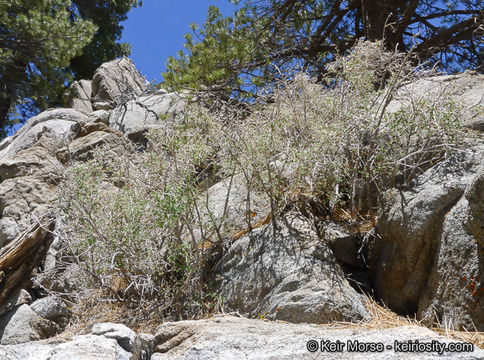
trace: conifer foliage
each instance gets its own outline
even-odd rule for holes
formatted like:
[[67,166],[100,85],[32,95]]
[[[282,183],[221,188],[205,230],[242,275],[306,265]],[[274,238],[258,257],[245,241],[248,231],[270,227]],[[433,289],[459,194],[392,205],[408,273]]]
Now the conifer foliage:
[[65,87],[73,78],[91,78],[96,67],[104,62],[129,53],[129,45],[119,43],[122,27],[119,22],[124,20],[131,7],[142,3],[138,0],[0,0],[0,138],[6,135],[9,125],[26,119],[33,113],[51,106],[61,105]]
[[481,0],[249,0],[241,1],[231,0],[235,3],[241,3],[232,16],[224,18],[214,6],[210,8],[208,18],[202,28],[193,27],[194,33],[186,35],[185,51],[169,59],[164,77],[166,84],[174,88],[197,88],[220,94],[252,99],[261,85],[276,81],[291,72],[296,63],[314,76],[319,77],[327,71],[325,65],[339,55],[345,54],[361,39],[372,41],[382,40],[387,51],[412,52],[414,64],[429,61],[434,64],[439,63],[445,70],[458,71],[468,68],[482,68],[484,57],[483,37],[484,31],[484,12]]
[[80,55],[72,59],[70,68],[77,79],[90,79],[97,68],[103,63],[124,55],[126,56],[130,55],[131,49],[129,43],[119,43],[123,29],[121,22],[127,19],[127,13],[134,7],[142,6],[141,0],[72,0],[71,15],[75,21],[84,20],[90,20],[96,25],[98,29],[91,40]]

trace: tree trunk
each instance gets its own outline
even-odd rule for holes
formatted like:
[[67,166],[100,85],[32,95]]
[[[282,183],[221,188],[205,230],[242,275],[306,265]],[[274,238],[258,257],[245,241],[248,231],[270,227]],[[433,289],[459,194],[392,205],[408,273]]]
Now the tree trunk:
[[8,113],[11,106],[11,98],[5,95],[0,95],[0,141],[6,134],[6,130],[5,128],[8,124]]
[[401,10],[402,7],[406,8],[408,1],[390,0],[361,0],[361,12],[364,34],[367,40],[373,41],[376,40],[383,40],[385,47],[389,50],[394,50],[396,44],[400,42],[400,40],[395,38],[395,34],[398,30],[398,25],[397,15]]
[[47,251],[53,240],[52,232],[55,226],[55,219],[47,217],[41,219],[43,223],[38,222],[33,225],[13,241],[5,246],[0,251],[0,307],[4,306],[13,296],[30,283],[33,270],[41,266],[45,258]]

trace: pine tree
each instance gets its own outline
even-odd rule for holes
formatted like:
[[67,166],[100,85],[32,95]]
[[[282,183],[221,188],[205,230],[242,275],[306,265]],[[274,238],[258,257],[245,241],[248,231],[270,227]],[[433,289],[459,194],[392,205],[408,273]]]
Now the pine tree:
[[83,47],[88,44],[95,32],[96,28],[90,21],[71,21],[70,12],[67,8],[71,5],[69,0],[0,0],[0,135],[5,136],[6,126],[15,121],[24,114],[38,107],[43,108],[48,106],[60,98],[63,85],[68,74],[65,70],[73,57],[81,53]]
[[96,68],[102,63],[123,55],[129,55],[130,51],[129,44],[122,44],[118,42],[121,36],[122,27],[120,22],[126,19],[126,15],[132,7],[141,5],[141,0],[0,0],[0,138],[4,137],[10,125],[16,122],[23,122],[31,115],[48,107],[62,105],[66,87],[74,79],[91,78]]
[[482,69],[484,58],[483,36],[484,32],[484,11],[480,0],[303,0],[248,0],[230,17],[224,18],[216,8],[211,7],[206,22],[202,28],[193,27],[194,34],[186,35],[185,51],[179,52],[178,57],[168,58],[167,71],[163,74],[166,86],[174,88],[194,88],[240,98],[253,98],[259,87],[291,72],[297,64],[316,77],[326,72],[326,65],[337,54],[343,54],[354,46],[359,39],[382,40],[387,50],[410,51],[414,62],[428,61],[434,64],[439,63],[445,70],[456,71],[466,68]]
[[127,19],[127,13],[134,7],[142,6],[141,0],[72,0],[72,16],[76,21],[83,20],[91,20],[98,29],[89,43],[84,48],[82,53],[71,60],[70,68],[76,79],[90,79],[97,68],[103,63],[122,56],[129,56],[131,51],[130,45],[126,43],[119,43],[123,29],[121,22]]

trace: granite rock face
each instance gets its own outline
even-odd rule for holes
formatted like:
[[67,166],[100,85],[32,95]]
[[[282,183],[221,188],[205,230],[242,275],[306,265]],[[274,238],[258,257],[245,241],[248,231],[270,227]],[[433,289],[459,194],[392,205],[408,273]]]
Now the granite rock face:
[[[407,353],[394,351],[395,341],[405,342],[410,341],[428,342],[437,341],[443,343],[456,342],[443,337],[428,329],[416,326],[402,326],[386,329],[380,329],[348,328],[344,329],[321,327],[304,324],[293,324],[232,317],[224,317],[193,321],[183,321],[163,324],[158,327],[155,334],[155,338],[157,346],[151,360],[206,359],[330,359],[336,360],[345,359],[442,359],[480,359],[484,357],[484,351],[475,347],[473,351],[460,353],[452,352]],[[353,352],[347,351],[347,341],[366,343],[382,343],[384,347],[392,345],[392,349],[386,349],[382,352]],[[321,351],[321,341],[342,342],[346,347],[340,352]],[[314,340],[317,344],[311,343],[315,352],[309,352],[307,348],[309,340]]]
[[0,346],[0,358],[7,360],[64,360],[68,359],[85,360],[132,360],[132,354],[124,350],[114,339],[110,339],[103,336],[87,335],[81,335],[70,341],[59,341],[59,340],[31,342],[16,345]]
[[[225,315],[202,320],[167,322],[157,327],[153,336],[148,334],[139,334],[136,338],[145,346],[140,353],[128,351],[124,348],[130,341],[124,342],[124,346],[119,342],[133,338],[135,333],[119,324],[96,324],[94,332],[101,332],[103,335],[78,335],[69,341],[60,338],[7,345],[0,345],[0,358],[7,360],[56,360],[73,359],[88,360],[95,359],[132,360],[195,359],[322,359],[442,359],[483,359],[484,352],[481,348],[443,337],[428,329],[417,326],[403,326],[379,329],[369,329],[362,327],[339,327],[319,326],[243,318]],[[447,348],[440,349],[436,347],[427,352],[398,352],[395,341],[405,344],[413,343],[440,344],[447,346],[451,342],[463,348],[463,352],[450,352]],[[384,347],[381,352],[348,351],[348,346],[357,344],[361,345],[370,343],[377,344]],[[323,347],[338,342],[345,345],[337,352],[329,352]]]
[[55,187],[59,181],[63,166],[55,157],[56,145],[55,135],[47,130],[32,147],[20,151],[10,158],[0,160],[0,177],[2,181],[0,185],[0,246],[4,246],[14,239],[34,222],[36,218],[39,218],[50,209],[49,203],[55,196]]
[[61,298],[54,296],[49,296],[37,300],[30,304],[31,309],[43,318],[54,322],[60,324],[63,328],[66,325],[71,314],[63,300]]
[[394,100],[388,106],[387,111],[395,111],[399,109],[404,105],[408,105],[410,101],[423,100],[430,102],[437,105],[445,99],[449,97],[454,101],[455,105],[462,108],[462,121],[469,127],[475,130],[484,131],[484,75],[474,71],[466,71],[462,73],[449,75],[440,75],[423,78],[402,87],[398,90]]
[[89,114],[89,113],[93,112],[93,109],[91,101],[92,95],[92,84],[90,80],[80,80],[76,81],[71,85],[70,90],[72,93],[71,98],[69,102],[69,106],[75,110]]
[[378,237],[373,245],[372,254],[372,275],[375,292],[390,308],[403,313],[418,313],[419,317],[451,324],[457,328],[472,329],[475,325],[479,330],[484,330],[484,312],[482,276],[484,267],[482,247],[483,243],[482,232],[484,221],[482,210],[482,174],[484,166],[484,145],[481,144],[460,152],[430,169],[417,178],[412,188],[406,191],[394,189],[388,191],[384,194],[379,213]]
[[3,140],[0,144],[0,160],[12,158],[15,154],[22,150],[27,149],[34,145],[42,134],[48,131],[59,145],[69,141],[76,137],[79,131],[79,123],[87,120],[87,115],[73,109],[61,109],[49,109],[30,119],[12,136]]
[[[270,222],[270,201],[266,195],[262,193],[251,192],[249,197],[246,183],[242,175],[236,175],[235,176],[217,183],[210,187],[200,198],[200,215],[202,222],[209,224],[210,229],[208,232],[215,235],[219,233],[232,235],[237,234],[244,234],[248,232],[249,222],[252,227],[259,227]],[[197,237],[202,238],[200,231],[195,229]]]
[[186,105],[186,100],[180,94],[159,92],[155,94],[141,96],[136,99],[130,100],[120,105],[113,110],[109,118],[109,125],[114,129],[123,133],[127,133],[140,130],[155,125],[163,125],[165,121],[178,119],[182,115]]
[[59,329],[56,323],[45,319],[41,317],[26,304],[24,304],[15,309],[11,312],[3,316],[0,320],[0,344],[5,345],[23,343],[43,339],[54,335]]
[[101,65],[96,71],[93,78],[92,83],[93,106],[95,110],[106,110],[114,107],[118,104],[122,103],[126,100],[133,98],[141,94],[146,89],[146,81],[140,74],[131,60],[125,57],[120,59],[116,59]]
[[90,360],[95,359],[132,360],[149,360],[154,349],[154,336],[147,334],[137,334],[132,330],[121,324],[107,323],[100,323],[94,325],[89,335],[80,335],[76,336],[70,341],[60,338],[50,340],[38,341],[38,333],[30,334],[30,339],[27,338],[28,328],[23,333],[23,338],[14,340],[25,340],[19,341],[2,342],[0,346],[0,358],[6,360],[28,359],[37,360],[49,360],[56,359],[60,360],[71,359],[75,360],[82,359]]
[[30,295],[25,289],[21,289],[21,290],[17,292],[17,294],[12,297],[9,302],[5,304],[1,309],[0,307],[0,316],[2,316],[13,310],[15,308],[21,305],[31,303],[32,299]]
[[368,315],[362,303],[362,297],[349,284],[327,244],[319,238],[307,220],[292,215],[288,215],[276,221],[277,227],[274,229],[272,224],[257,228],[247,235],[234,242],[220,262],[217,269],[220,277],[218,292],[221,297],[226,299],[226,305],[228,309],[252,316],[256,316],[276,320],[283,320],[295,323],[325,323],[333,321],[358,321]]
[[[67,164],[74,161],[85,161],[92,159],[94,151],[102,147],[106,149],[106,151],[121,147],[122,147],[122,140],[119,135],[112,132],[98,131],[93,132],[86,135],[87,136],[80,137],[71,142],[68,147],[60,149],[56,155],[57,159],[63,164]],[[104,125],[103,123],[98,125]]]
[[154,343],[154,337],[149,334],[140,334],[138,335],[132,330],[125,325],[113,323],[99,323],[94,325],[91,331],[91,334],[96,335],[101,335],[107,338],[116,340],[119,345],[125,350],[133,354],[130,360],[149,360],[150,357],[153,351]]
[[7,244],[23,231],[29,227],[34,219],[39,217],[49,209],[49,201],[53,198],[55,187],[59,180],[63,167],[54,155],[58,148],[64,146],[80,134],[82,123],[88,119],[86,115],[73,109],[50,109],[30,119],[11,137],[4,140],[0,145],[0,247]]

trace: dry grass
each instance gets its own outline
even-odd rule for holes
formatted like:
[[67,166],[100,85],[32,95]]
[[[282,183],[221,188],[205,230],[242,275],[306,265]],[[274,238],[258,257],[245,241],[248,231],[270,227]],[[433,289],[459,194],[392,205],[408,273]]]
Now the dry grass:
[[125,303],[116,301],[106,301],[104,296],[100,293],[92,292],[91,296],[83,299],[71,307],[72,317],[69,326],[58,336],[61,338],[70,339],[79,334],[85,334],[89,333],[93,325],[97,323],[109,322],[116,323],[122,323],[139,333],[142,332],[154,332],[155,328],[163,321],[154,316],[142,316],[138,308],[132,307]]
[[[124,323],[138,333],[143,332],[153,333],[157,327],[162,321],[153,317],[144,319],[135,316],[136,310],[127,308],[125,304],[119,303],[100,302],[94,296],[87,300],[84,300],[72,308],[73,316],[70,326],[62,333],[58,335],[59,338],[66,339],[71,339],[79,334],[88,334],[94,324],[104,322]],[[413,318],[405,317],[398,315],[388,308],[377,303],[374,299],[367,297],[364,304],[370,315],[370,317],[358,323],[342,322],[337,322],[321,325],[322,326],[334,329],[356,329],[374,330],[387,329],[402,326],[416,326],[425,327],[445,337],[460,341],[472,343],[479,348],[484,349],[484,333],[480,332],[457,331],[448,329],[434,327],[430,328],[426,326],[421,322]],[[207,314],[207,318],[215,314]]]
[[374,299],[367,297],[364,303],[367,310],[370,314],[369,318],[364,320],[359,323],[337,322],[327,326],[334,328],[368,329],[369,330],[386,329],[401,326],[418,326],[427,328],[445,337],[460,341],[473,343],[473,344],[482,349],[484,348],[484,333],[476,331],[471,332],[467,331],[458,331],[444,328],[434,327],[428,327],[422,322],[414,318],[404,317],[397,314],[388,308],[377,303]]
[[[165,321],[176,321],[181,319],[163,317],[162,314],[158,314],[156,305],[154,302],[150,313],[143,313],[136,303],[111,300],[107,300],[103,290],[90,291],[89,296],[82,297],[78,302],[72,304],[70,308],[72,315],[69,326],[57,337],[64,339],[71,339],[77,335],[82,334],[87,334],[91,331],[93,324],[107,322],[123,324],[138,333],[154,333],[156,328]],[[208,318],[216,313],[220,313],[221,308],[218,303],[210,303],[207,299],[203,305],[203,310],[198,318],[193,318],[193,320]]]
[[367,310],[370,314],[370,318],[361,324],[363,326],[370,329],[384,329],[399,326],[410,326],[414,325],[419,326],[423,326],[417,319],[413,319],[408,317],[404,317],[399,315],[395,313],[391,310],[386,307],[379,304],[373,299],[368,297],[365,302],[365,306]]
[[475,332],[462,331],[458,331],[446,329],[438,328],[430,329],[441,335],[449,338],[454,339],[461,341],[473,343],[473,344],[482,349],[484,349],[484,333],[475,331]]
[[423,326],[418,320],[398,315],[388,308],[377,303],[374,299],[367,297],[364,303],[366,310],[369,312],[370,316],[358,323],[342,322],[335,322],[330,325],[331,327],[344,328],[375,329],[384,329],[402,326]]

